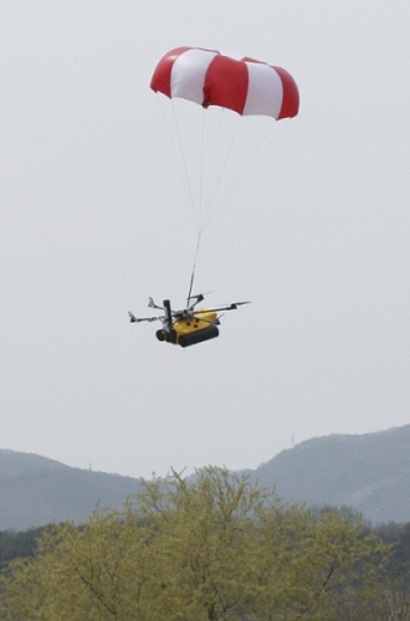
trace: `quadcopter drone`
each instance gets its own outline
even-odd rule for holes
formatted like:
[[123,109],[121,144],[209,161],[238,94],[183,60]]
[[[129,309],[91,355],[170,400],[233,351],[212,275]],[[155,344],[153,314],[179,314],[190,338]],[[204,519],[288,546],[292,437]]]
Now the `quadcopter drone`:
[[156,332],[156,337],[159,341],[181,346],[183,348],[215,338],[219,335],[220,313],[224,311],[236,310],[240,306],[249,303],[245,301],[241,302],[235,302],[228,305],[209,309],[196,308],[198,304],[204,300],[204,294],[189,295],[186,308],[182,310],[172,310],[170,300],[163,300],[163,306],[157,305],[152,298],[149,298],[148,307],[163,311],[163,315],[139,318],[129,311],[130,323],[161,321],[163,327]]

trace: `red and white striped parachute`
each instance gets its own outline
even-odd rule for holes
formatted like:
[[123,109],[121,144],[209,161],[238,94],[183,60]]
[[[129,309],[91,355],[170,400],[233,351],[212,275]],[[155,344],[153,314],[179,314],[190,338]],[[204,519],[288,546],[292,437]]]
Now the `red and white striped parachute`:
[[[221,206],[231,201],[233,193],[244,180],[257,160],[261,160],[278,129],[277,124],[270,121],[295,117],[299,110],[299,92],[295,80],[286,70],[248,57],[240,58],[224,55],[220,51],[196,47],[178,47],[165,54],[159,61],[154,70],[150,85],[153,91],[164,95],[171,100],[172,105],[160,105],[174,149],[174,159],[178,165],[192,211],[200,234],[205,230]],[[276,144],[270,152],[270,162],[275,151],[281,148]],[[198,105],[185,106],[185,99]]]
[[277,120],[296,116],[299,109],[299,94],[297,86],[292,76],[282,68],[246,57],[239,60],[223,55],[219,51],[190,47],[179,47],[165,54],[156,66],[151,82],[151,88],[156,92],[160,92],[171,98],[180,97],[197,103],[204,107],[217,106],[230,109],[242,115],[267,115]]

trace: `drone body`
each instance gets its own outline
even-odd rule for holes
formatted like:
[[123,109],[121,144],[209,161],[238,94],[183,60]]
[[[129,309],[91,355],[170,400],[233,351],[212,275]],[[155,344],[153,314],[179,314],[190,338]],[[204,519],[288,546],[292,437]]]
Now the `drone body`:
[[[184,348],[188,346],[208,340],[219,336],[219,331],[217,326],[220,322],[216,311],[208,311],[204,309],[198,309],[185,317],[177,318],[173,317],[170,329],[163,328],[156,332],[156,336],[159,341],[163,341],[179,345]],[[169,301],[164,299],[164,307],[166,308]]]
[[[203,295],[201,294],[189,297],[187,307],[182,310],[172,311],[170,300],[164,300],[162,307],[155,304],[151,297],[149,301],[149,307],[157,309],[164,310],[164,314],[160,316],[152,317],[137,318],[129,311],[130,320],[132,323],[145,321],[149,322],[156,321],[160,321],[164,326],[156,332],[156,336],[159,341],[181,346],[183,348],[215,338],[219,336],[219,330],[217,326],[220,324],[219,315],[221,311],[235,310],[240,305],[246,304],[248,302],[238,302],[222,307],[210,309],[197,309],[196,305],[204,299]],[[193,300],[193,304],[188,304]]]

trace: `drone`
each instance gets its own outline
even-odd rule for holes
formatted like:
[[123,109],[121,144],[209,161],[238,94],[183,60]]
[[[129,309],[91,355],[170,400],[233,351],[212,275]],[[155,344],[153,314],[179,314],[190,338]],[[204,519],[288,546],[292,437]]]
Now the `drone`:
[[159,341],[181,346],[183,348],[215,338],[219,336],[220,313],[227,311],[236,310],[239,306],[250,303],[246,301],[234,302],[225,306],[207,309],[197,308],[197,305],[205,299],[203,294],[189,295],[186,308],[181,310],[172,310],[170,299],[165,299],[162,306],[157,305],[151,297],[149,299],[148,307],[163,311],[163,315],[139,318],[129,311],[130,323],[161,321],[163,327],[156,331],[156,337]]

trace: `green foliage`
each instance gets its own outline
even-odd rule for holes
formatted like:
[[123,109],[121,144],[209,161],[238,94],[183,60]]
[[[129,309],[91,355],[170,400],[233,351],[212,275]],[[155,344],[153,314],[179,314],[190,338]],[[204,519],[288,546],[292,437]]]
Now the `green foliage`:
[[0,531],[0,567],[5,568],[10,561],[16,558],[23,557],[28,557],[33,555],[35,551],[37,541],[43,532],[48,527],[43,527],[20,532],[8,531]]
[[394,522],[377,527],[376,531],[383,540],[392,543],[392,553],[389,560],[387,575],[383,590],[385,611],[386,610],[386,619],[397,621],[408,621],[410,618],[410,523],[402,524],[396,524]]
[[361,523],[343,510],[328,509],[318,515],[302,507],[282,505],[277,498],[251,485],[245,476],[234,475],[225,469],[204,468],[191,481],[174,472],[165,480],[145,482],[136,502],[129,501],[121,512],[97,510],[81,528],[69,523],[47,530],[42,537],[34,559],[16,561],[10,566],[11,574],[2,577],[0,617],[15,621],[32,620],[103,621],[110,619],[148,621],[217,621],[225,619],[263,621],[307,619],[328,620],[373,620],[377,618],[383,563],[388,554],[388,546],[373,534],[367,533]]

